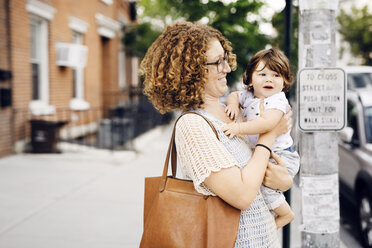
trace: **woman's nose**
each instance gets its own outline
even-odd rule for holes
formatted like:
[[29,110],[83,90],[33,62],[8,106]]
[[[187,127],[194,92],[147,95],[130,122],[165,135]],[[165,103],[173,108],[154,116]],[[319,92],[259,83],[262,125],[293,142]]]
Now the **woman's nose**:
[[231,71],[230,65],[226,62],[225,61],[225,66],[223,71],[226,73],[230,73]]

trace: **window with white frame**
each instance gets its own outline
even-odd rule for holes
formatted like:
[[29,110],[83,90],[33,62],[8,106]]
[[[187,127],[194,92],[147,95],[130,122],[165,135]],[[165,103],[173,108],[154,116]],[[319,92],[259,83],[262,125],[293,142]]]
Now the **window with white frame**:
[[[86,110],[90,108],[90,104],[84,100],[85,90],[84,83],[85,85],[85,78],[84,76],[85,72],[84,67],[85,69],[85,63],[83,63],[73,67],[73,81],[72,79],[73,89],[72,98],[70,101],[70,108],[73,110]],[[69,18],[69,26],[72,30],[72,44],[83,45],[83,41],[84,35],[87,31],[89,24],[84,21],[84,20],[71,16]]]
[[[126,89],[128,86],[126,82],[126,62],[125,64],[126,57],[125,52],[124,45],[122,41],[119,42],[118,62],[118,78],[119,88],[124,89]],[[123,32],[120,31],[119,35],[121,35],[118,37],[122,37],[123,33]]]
[[[73,98],[82,99],[84,98],[84,67],[77,67],[73,68]],[[73,32],[73,39],[72,39],[74,44],[78,44],[82,45],[83,43],[83,35],[77,32]]]
[[132,86],[137,87],[139,86],[139,79],[138,72],[139,62],[139,58],[137,57],[132,57]]
[[41,51],[43,48],[39,45],[42,38],[41,36],[41,32],[42,26],[41,21],[36,18],[32,19],[30,24],[31,36],[31,56],[30,60],[31,64],[32,80],[32,100],[41,100],[41,71],[43,70],[41,60],[42,58]]
[[49,105],[49,77],[48,54],[48,24],[47,20],[37,17],[33,16],[30,21],[30,53],[31,75],[31,81],[32,87],[31,96],[32,102],[31,100],[30,106],[32,113],[37,115],[44,114],[50,114],[56,111],[54,107]]
[[48,21],[52,20],[54,16],[55,10],[53,7],[37,0],[27,0],[26,9],[30,15],[30,56],[31,76],[30,80],[31,86],[31,101],[29,105],[32,114],[35,115],[51,114],[55,112],[55,108],[56,107],[49,105],[49,81],[48,40]]

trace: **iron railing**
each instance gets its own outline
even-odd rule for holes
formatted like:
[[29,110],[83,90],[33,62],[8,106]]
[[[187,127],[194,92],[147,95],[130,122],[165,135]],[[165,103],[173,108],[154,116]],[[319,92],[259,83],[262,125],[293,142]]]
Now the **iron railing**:
[[92,108],[82,111],[76,111],[66,108],[57,108],[55,114],[42,116],[33,116],[28,110],[22,109],[13,109],[13,131],[15,140],[22,140],[29,144],[27,150],[31,151],[30,145],[31,143],[31,120],[40,119],[52,122],[66,122],[66,124],[59,128],[59,141],[64,142],[64,145],[69,144],[79,145],[114,150],[121,150],[132,149],[131,142],[134,138],[158,125],[166,124],[172,120],[172,114],[161,115],[145,97],[140,97],[136,100],[132,100],[127,104],[109,108]]

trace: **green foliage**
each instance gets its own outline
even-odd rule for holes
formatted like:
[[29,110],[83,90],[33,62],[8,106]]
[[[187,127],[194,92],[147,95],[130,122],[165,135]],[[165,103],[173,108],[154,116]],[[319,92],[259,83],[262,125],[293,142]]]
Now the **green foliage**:
[[[298,6],[293,6],[292,19],[292,28],[291,43],[289,60],[291,65],[291,69],[296,79],[296,76],[298,68],[298,41],[299,19],[299,13]],[[272,24],[277,33],[277,36],[271,39],[270,42],[271,45],[278,48],[284,52],[285,50],[285,8],[281,12],[274,14],[272,20]],[[294,97],[296,94],[296,85],[292,85],[289,92],[287,93],[287,97],[290,98]]]
[[[298,66],[298,31],[299,23],[298,6],[294,6],[292,14],[292,34],[291,47],[289,59],[291,64],[291,68],[294,74],[296,74]],[[280,12],[273,15],[272,22],[273,27],[276,29],[278,35],[270,40],[270,44],[274,47],[278,48],[284,52],[285,50],[285,9]]]
[[144,57],[145,54],[149,46],[160,34],[161,32],[152,29],[150,23],[144,23],[140,25],[134,25],[126,27],[124,31],[125,34],[122,39],[123,42],[125,46],[126,47],[130,49],[127,49],[128,55],[131,56]]
[[239,0],[227,4],[220,1],[190,0],[140,0],[139,5],[142,10],[140,17],[140,24],[136,27],[129,27],[124,37],[124,42],[129,49],[137,56],[142,57],[145,52],[159,33],[165,26],[177,21],[183,20],[190,21],[201,21],[218,29],[231,41],[234,52],[237,56],[238,68],[236,71],[229,74],[228,82],[233,83],[239,81],[242,74],[251,56],[256,52],[264,48],[268,42],[268,37],[258,31],[259,21],[263,21],[258,15],[258,11],[263,5],[262,1],[250,0],[252,1],[243,0]]
[[352,54],[355,56],[362,57],[364,64],[368,65],[372,65],[372,14],[368,12],[368,6],[366,6],[361,9],[354,8],[353,6],[350,13],[345,13],[347,11],[341,10],[339,15],[337,19],[340,25],[339,31],[342,36],[344,40],[350,44]]

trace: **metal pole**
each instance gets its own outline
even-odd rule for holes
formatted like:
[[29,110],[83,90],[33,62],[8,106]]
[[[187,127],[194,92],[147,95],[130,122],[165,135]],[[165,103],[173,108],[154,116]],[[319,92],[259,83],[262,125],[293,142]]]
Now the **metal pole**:
[[[300,183],[302,199],[302,222],[301,239],[302,247],[324,247],[335,248],[340,247],[339,226],[338,175],[338,145],[336,132],[320,132],[316,131],[311,133],[299,132],[300,136],[300,148],[301,162]],[[299,0],[300,11],[299,20],[299,69],[310,67],[315,68],[319,68],[336,67],[335,28],[336,30],[336,12],[338,5],[338,0]],[[315,193],[314,189],[320,189],[323,194]]]
[[293,13],[292,9],[292,0],[286,0],[285,15],[285,30],[284,45],[284,49],[285,53],[289,60],[290,60],[291,53],[292,31],[292,17]]
[[[285,15],[285,30],[284,45],[284,49],[285,53],[289,60],[290,60],[291,53],[292,29],[292,0],[286,0]],[[282,247],[285,248],[289,248],[290,246],[290,223],[283,228],[282,237],[283,238],[282,243]],[[284,193],[285,198],[289,205],[291,204],[291,193],[290,189]]]

